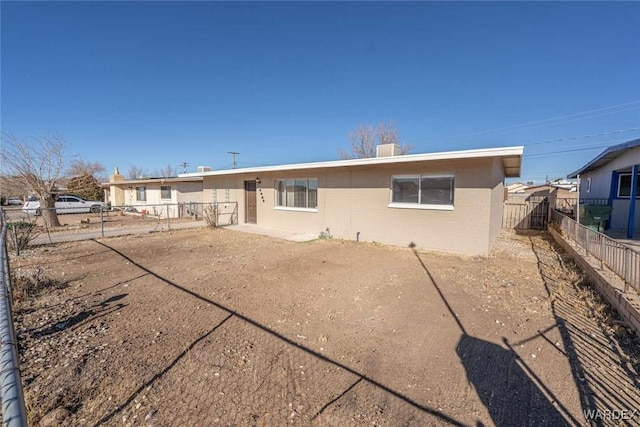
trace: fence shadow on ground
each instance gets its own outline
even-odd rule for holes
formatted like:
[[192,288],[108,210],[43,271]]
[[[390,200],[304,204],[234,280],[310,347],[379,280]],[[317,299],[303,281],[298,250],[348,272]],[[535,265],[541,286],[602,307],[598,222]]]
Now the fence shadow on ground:
[[469,335],[418,252],[414,248],[414,254],[454,320],[461,331],[461,337],[456,348],[456,352],[464,367],[468,380],[473,386],[496,426],[535,425],[564,425],[569,423],[580,425],[563,404],[526,364],[504,339],[507,348]]
[[[565,261],[562,256],[562,251],[548,233],[539,233],[539,237],[555,255],[555,260],[546,260],[542,251],[530,236],[531,247],[537,259],[538,270],[551,301],[552,312],[556,320],[555,324],[530,339],[542,338],[549,341],[545,336],[546,332],[557,327],[562,338],[565,350],[564,354],[570,363],[573,379],[580,393],[580,401],[584,412],[614,410],[619,411],[636,409],[640,400],[640,382],[638,368],[632,366],[630,355],[640,356],[638,348],[639,341],[629,330],[627,340],[614,336],[612,325],[606,323],[606,317],[616,315],[611,311],[604,317],[594,312],[594,307],[586,302],[583,288],[591,288],[582,278],[570,286],[559,286],[559,281],[553,275],[553,263],[564,265]],[[585,322],[577,310],[585,309],[594,322]],[[594,419],[591,424],[604,425],[604,419]]]
[[[198,344],[205,345],[219,334],[225,333],[223,326],[229,325],[232,321],[236,328],[247,331],[246,335],[262,334],[263,339],[254,341],[274,341],[281,347],[280,353],[297,350],[305,359],[325,364],[340,371],[343,377],[341,384],[350,379],[339,392],[329,395],[326,400],[314,413],[307,416],[307,421],[313,421],[327,413],[329,408],[337,406],[345,399],[344,406],[358,405],[358,393],[351,393],[357,388],[366,386],[373,388],[375,392],[384,396],[384,400],[391,408],[402,404],[406,409],[407,419],[416,421],[420,415],[428,417],[422,424],[433,423],[434,419],[450,425],[463,426],[464,424],[436,409],[418,402],[367,375],[301,344],[277,332],[265,325],[218,302],[201,295],[174,282],[145,267],[115,248],[103,242],[94,240],[95,243],[109,249],[148,274],[168,285],[228,314],[225,318],[206,333],[195,340],[179,355],[164,368],[147,381],[114,409],[97,422],[96,426],[107,424],[130,405],[141,392],[168,375],[178,362],[187,357]],[[251,393],[244,389],[241,394],[248,394],[242,402],[243,411],[250,407],[260,385]],[[237,339],[245,334],[234,331],[228,339]],[[213,383],[208,382],[202,387],[215,387]],[[235,411],[240,402],[234,405]],[[337,407],[335,412],[339,412],[341,408]],[[255,422],[257,415],[252,415]],[[202,363],[212,363],[208,360]],[[269,368],[265,367],[268,375]],[[291,393],[288,389],[284,393]],[[275,359],[279,359],[277,353]]]

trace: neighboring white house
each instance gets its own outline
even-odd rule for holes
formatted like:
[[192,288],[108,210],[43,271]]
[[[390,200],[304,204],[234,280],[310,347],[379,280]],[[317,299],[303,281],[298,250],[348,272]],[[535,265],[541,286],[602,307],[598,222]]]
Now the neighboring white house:
[[102,183],[105,193],[105,200],[115,207],[131,207],[139,210],[143,209],[153,213],[165,215],[167,209],[171,217],[181,216],[177,204],[188,203],[202,203],[203,185],[203,179],[199,177],[148,178],[128,180],[121,176],[116,168],[108,183]]
[[[640,226],[640,215],[636,215],[639,193],[638,189],[639,179],[638,171],[640,164],[640,139],[636,139],[615,146],[611,146],[580,169],[567,176],[571,179],[579,178],[580,184],[580,203],[607,204],[613,208],[608,224],[608,228],[626,230],[629,238],[633,236],[634,230]],[[634,203],[630,202],[635,194]]]

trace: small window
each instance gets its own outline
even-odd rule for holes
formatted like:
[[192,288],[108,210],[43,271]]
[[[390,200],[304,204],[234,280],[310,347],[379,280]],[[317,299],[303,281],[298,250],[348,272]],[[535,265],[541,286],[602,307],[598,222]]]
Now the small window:
[[229,202],[230,200],[230,183],[229,181],[225,181],[225,202]]
[[406,207],[444,209],[452,209],[454,202],[454,177],[449,175],[440,176],[420,175],[414,175],[410,176],[392,176],[391,203],[390,207]]
[[592,178],[590,177],[587,178],[586,187],[586,193],[590,193],[591,191],[591,186]]
[[161,199],[171,199],[171,186],[161,186]]
[[136,200],[139,201],[146,201],[146,187],[142,186],[140,187],[136,187]]
[[212,200],[214,203],[217,202],[217,188],[215,182],[212,185]]
[[[618,188],[617,197],[622,198],[629,198],[631,194],[631,174],[620,174],[618,181]],[[636,184],[638,189],[640,189],[640,175],[636,175]],[[636,198],[640,198],[640,194],[638,194]]]
[[289,179],[276,181],[276,206],[279,207],[310,209],[317,209],[318,180],[305,178],[303,179]]

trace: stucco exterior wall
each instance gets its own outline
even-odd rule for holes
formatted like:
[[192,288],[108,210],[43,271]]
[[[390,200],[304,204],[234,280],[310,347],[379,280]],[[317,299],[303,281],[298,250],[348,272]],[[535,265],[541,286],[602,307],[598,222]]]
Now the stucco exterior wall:
[[493,163],[492,176],[491,201],[489,239],[487,251],[489,251],[497,238],[502,228],[502,222],[504,209],[503,205],[504,195],[504,184],[505,174],[501,162],[496,158]]
[[182,182],[180,183],[172,183],[172,194],[173,192],[174,186],[177,191],[177,195],[176,199],[178,203],[190,202],[203,203],[203,182]]
[[[176,185],[155,183],[147,183],[143,184],[133,184],[129,187],[125,187],[124,191],[125,193],[125,205],[134,206],[140,206],[158,204],[173,204],[177,203],[177,192],[175,186]],[[145,187],[146,197],[146,201],[140,201],[136,200],[136,187]],[[161,191],[160,186],[171,186],[171,199],[161,199]]]
[[[261,182],[257,187],[257,226],[319,235],[327,231],[334,237],[407,246],[412,243],[423,248],[475,255],[487,254],[500,228],[504,174],[492,158],[470,159],[323,169],[313,169],[260,173]],[[391,195],[391,176],[409,174],[454,174],[454,210],[405,209],[389,207]],[[288,178],[318,178],[318,212],[309,212],[282,210],[275,206],[276,197],[275,180]],[[244,180],[256,180],[256,174],[239,174],[228,176],[204,176],[203,200],[224,202],[228,193],[229,201],[238,201],[238,219],[241,224],[245,221]]]

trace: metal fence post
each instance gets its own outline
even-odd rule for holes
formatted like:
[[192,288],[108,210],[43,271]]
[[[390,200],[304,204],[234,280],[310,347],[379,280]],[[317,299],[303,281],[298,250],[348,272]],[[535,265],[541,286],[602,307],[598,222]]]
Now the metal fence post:
[[167,227],[169,231],[170,229],[170,220],[169,209],[169,205],[166,205],[166,211]]
[[20,256],[20,248],[17,235],[16,224],[14,224],[16,223],[12,224],[13,237],[14,241],[16,256]]
[[629,249],[625,247],[624,251],[623,264],[624,275],[623,277],[625,284],[625,292],[627,292],[628,288],[628,281],[629,283],[628,276],[628,253]]
[[104,231],[104,210],[103,206],[100,206],[100,211],[101,229],[101,237],[105,238]]

